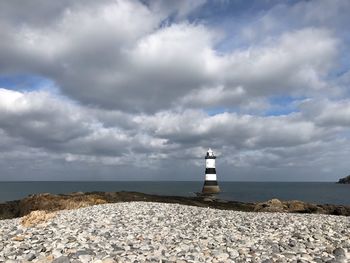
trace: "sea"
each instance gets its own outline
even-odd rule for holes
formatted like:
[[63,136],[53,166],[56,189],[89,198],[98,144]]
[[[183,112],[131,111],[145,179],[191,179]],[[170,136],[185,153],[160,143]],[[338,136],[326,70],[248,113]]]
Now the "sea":
[[[77,182],[67,181],[26,181],[24,182],[0,182],[0,203],[7,201],[21,199],[31,194],[42,193],[64,194],[65,193],[103,191],[107,192],[128,191],[133,191],[151,194],[177,196],[194,196],[201,191],[204,182],[199,181],[87,181],[81,181]],[[342,184],[338,184],[331,182],[219,182],[221,193],[217,195],[217,198],[234,201],[251,202],[265,201],[273,198],[277,198],[281,200],[298,200],[320,204],[329,204],[350,205],[350,185]]]

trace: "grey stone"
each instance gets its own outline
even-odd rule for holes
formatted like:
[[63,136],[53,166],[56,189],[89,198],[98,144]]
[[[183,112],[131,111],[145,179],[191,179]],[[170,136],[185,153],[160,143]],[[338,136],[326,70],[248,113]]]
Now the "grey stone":
[[91,255],[83,254],[85,255],[79,255],[79,257],[78,257],[81,262],[86,263],[90,262],[92,259]]
[[75,252],[75,256],[80,257],[78,256],[85,255],[95,255],[94,251],[91,249],[88,249],[84,250],[78,250]]
[[234,250],[230,250],[229,253],[230,254],[230,258],[234,259],[238,257],[239,257],[239,252],[238,251],[233,249]]
[[53,260],[52,263],[71,263],[70,259],[66,256],[62,256],[60,257],[59,257]]
[[224,261],[228,259],[229,258],[229,254],[225,253],[221,253],[217,255],[218,260],[222,260],[220,261],[224,260]]
[[104,263],[115,263],[116,262],[113,258],[109,257],[105,258],[101,261]]
[[28,261],[31,261],[37,257],[32,253],[30,253],[26,255],[24,259]]
[[112,263],[116,259],[122,262],[159,262],[160,260],[173,262],[177,260],[185,262],[231,262],[242,263],[248,261],[252,263],[271,262],[290,263],[305,262],[346,262],[345,256],[350,247],[350,241],[345,239],[350,233],[347,229],[348,223],[348,218],[322,215],[286,214],[278,213],[249,213],[219,210],[197,207],[192,207],[175,204],[133,202],[101,205],[66,211],[62,211],[44,228],[35,227],[26,229],[20,235],[25,236],[24,240],[11,242],[18,228],[18,220],[0,221],[0,262],[8,259],[24,261],[33,254],[37,257],[34,261],[45,263],[51,261],[45,258],[52,254],[55,260],[69,256],[70,261],[81,262]]
[[346,251],[342,248],[336,248],[333,252],[333,254],[336,258],[341,257],[346,257]]

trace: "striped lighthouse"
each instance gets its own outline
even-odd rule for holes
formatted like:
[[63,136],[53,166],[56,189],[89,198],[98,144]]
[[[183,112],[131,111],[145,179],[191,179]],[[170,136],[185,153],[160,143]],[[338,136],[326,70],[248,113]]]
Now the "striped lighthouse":
[[209,148],[205,157],[206,163],[205,176],[205,180],[204,185],[201,193],[208,194],[221,192],[217,182],[215,163],[215,161],[216,157],[211,149]]

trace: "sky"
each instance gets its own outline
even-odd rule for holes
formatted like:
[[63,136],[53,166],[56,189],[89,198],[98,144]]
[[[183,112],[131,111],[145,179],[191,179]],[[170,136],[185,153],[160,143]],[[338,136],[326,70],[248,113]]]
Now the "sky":
[[350,174],[350,30],[350,0],[285,1],[263,0],[250,1],[240,0],[93,0],[57,1],[35,0],[28,1],[12,0],[0,2],[0,180],[204,180],[204,157],[208,148],[212,148],[217,156],[217,173],[219,181],[333,181]]

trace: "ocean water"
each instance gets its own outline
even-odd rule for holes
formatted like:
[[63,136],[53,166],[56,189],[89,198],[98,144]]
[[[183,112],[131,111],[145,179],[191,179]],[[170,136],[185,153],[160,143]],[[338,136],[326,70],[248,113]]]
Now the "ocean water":
[[[35,193],[68,193],[80,191],[84,192],[101,191],[111,192],[120,191],[134,191],[152,194],[182,196],[195,196],[195,192],[200,192],[204,182],[194,181],[157,181],[153,182],[149,181],[121,181],[75,182],[60,182],[36,181],[34,182],[0,182],[0,202],[20,199]],[[321,204],[337,204],[350,205],[350,185],[339,184],[324,182],[219,182],[220,187],[222,192],[218,196],[218,198],[229,200],[248,202],[265,201],[273,198],[277,198],[283,200],[298,200]]]

